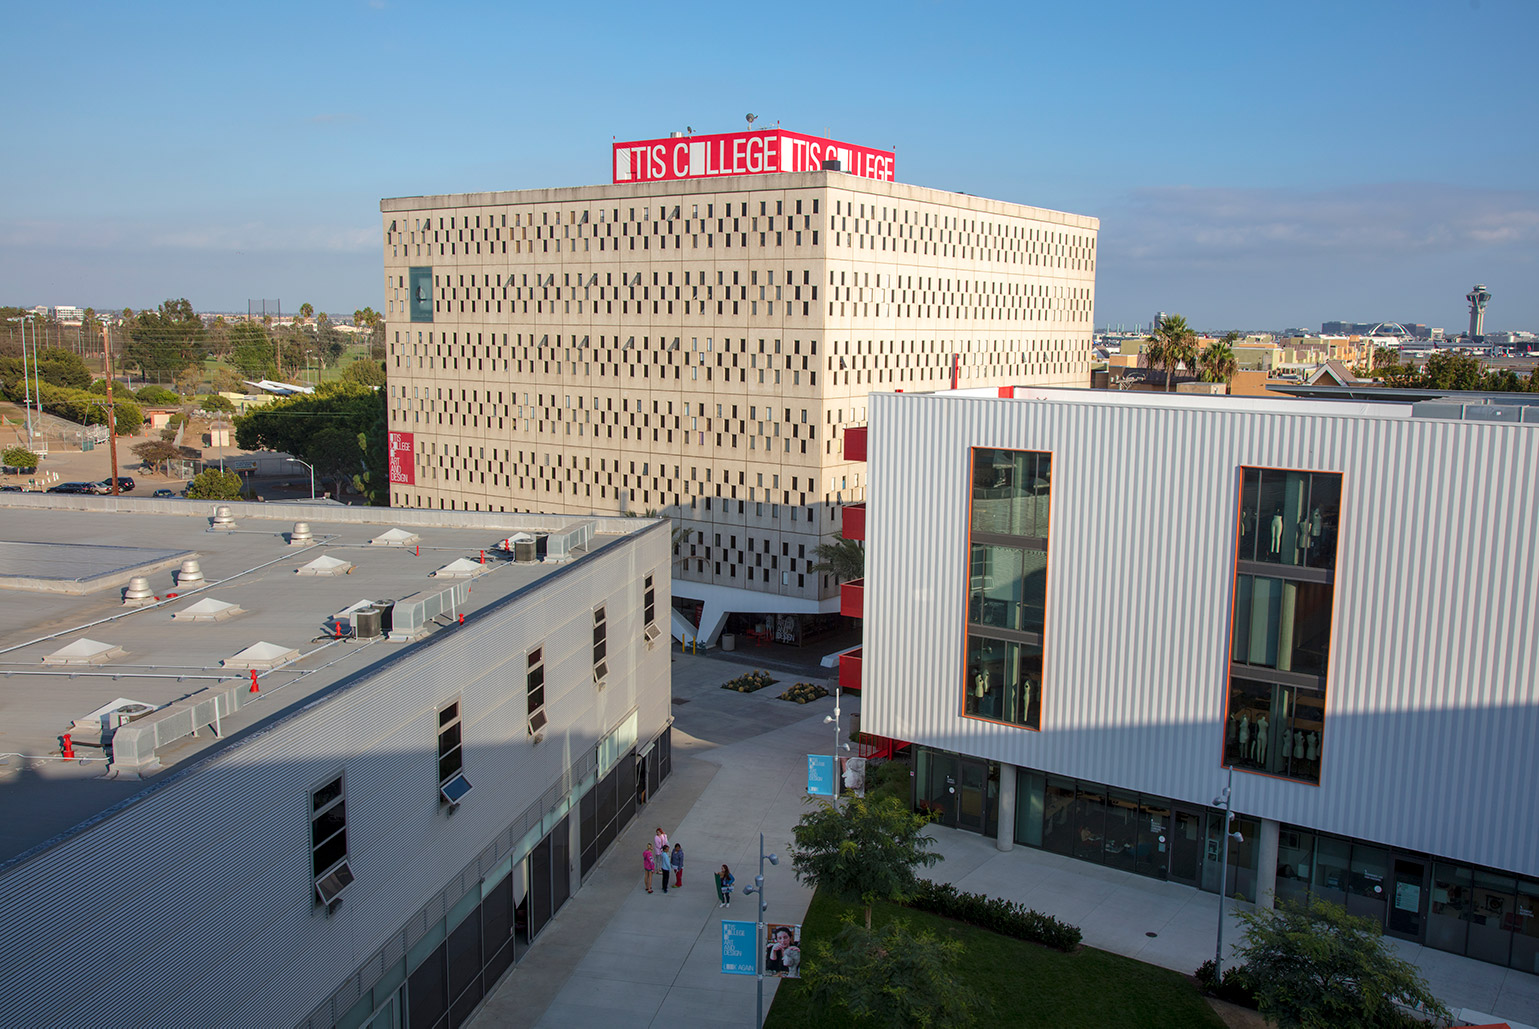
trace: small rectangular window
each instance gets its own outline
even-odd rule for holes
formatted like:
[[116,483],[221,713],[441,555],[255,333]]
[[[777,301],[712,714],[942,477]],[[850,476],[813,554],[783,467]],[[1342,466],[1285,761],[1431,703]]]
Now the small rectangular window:
[[343,891],[354,879],[348,860],[344,774],[339,772],[336,776],[315,789],[310,793],[311,815],[312,874],[316,903],[329,906],[336,902]]
[[593,611],[593,626],[592,649],[594,682],[602,685],[608,677],[607,652],[607,628],[606,609],[602,606]]
[[530,736],[542,731],[547,721],[544,709],[544,686],[545,680],[542,648],[536,648],[527,654],[527,673],[526,677],[528,721]]
[[439,780],[439,795],[442,803],[457,805],[470,790],[471,785],[463,774],[461,703],[458,698],[441,707],[438,711],[437,747]]
[[655,592],[653,575],[648,574],[644,580],[644,597],[643,624],[649,626],[655,624]]

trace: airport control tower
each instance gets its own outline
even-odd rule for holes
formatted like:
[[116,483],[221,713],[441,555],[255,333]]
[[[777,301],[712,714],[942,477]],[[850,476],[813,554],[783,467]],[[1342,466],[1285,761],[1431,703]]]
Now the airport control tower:
[[1484,320],[1485,308],[1492,295],[1482,284],[1477,284],[1466,296],[1470,309],[1469,338],[1471,342],[1477,342],[1484,336]]

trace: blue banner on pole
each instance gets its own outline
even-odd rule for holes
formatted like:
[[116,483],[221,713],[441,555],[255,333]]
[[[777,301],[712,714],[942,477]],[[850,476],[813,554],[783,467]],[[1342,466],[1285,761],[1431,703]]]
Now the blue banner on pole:
[[808,755],[808,773],[807,794],[812,795],[834,796],[834,757],[827,755]]
[[756,923],[751,921],[736,921],[722,920],[722,972],[726,974],[757,975],[756,953],[757,943]]

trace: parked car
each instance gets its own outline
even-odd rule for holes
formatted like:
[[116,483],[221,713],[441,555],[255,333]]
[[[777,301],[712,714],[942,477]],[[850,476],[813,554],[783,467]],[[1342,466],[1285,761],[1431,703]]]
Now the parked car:
[[25,492],[24,486],[8,484],[6,485],[0,485],[0,492]]
[[177,498],[176,492],[168,488],[156,488],[152,494],[152,498],[162,499]]
[[46,490],[51,494],[80,494],[99,495],[99,488],[96,482],[80,482],[62,482]]
[[[119,493],[125,493],[133,491],[135,487],[135,480],[130,477],[124,476],[118,476],[118,480]],[[100,484],[104,493],[110,494],[112,490],[112,480],[109,478],[103,480]]]

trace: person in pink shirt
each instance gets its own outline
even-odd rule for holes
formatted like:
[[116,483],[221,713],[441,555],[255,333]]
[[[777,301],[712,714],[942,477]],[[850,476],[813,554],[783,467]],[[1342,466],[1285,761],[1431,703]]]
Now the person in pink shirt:
[[644,885],[647,893],[653,893],[652,882],[656,865],[655,863],[653,845],[648,843],[643,854]]

